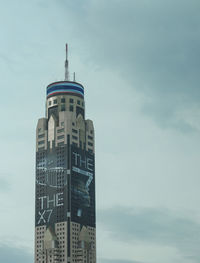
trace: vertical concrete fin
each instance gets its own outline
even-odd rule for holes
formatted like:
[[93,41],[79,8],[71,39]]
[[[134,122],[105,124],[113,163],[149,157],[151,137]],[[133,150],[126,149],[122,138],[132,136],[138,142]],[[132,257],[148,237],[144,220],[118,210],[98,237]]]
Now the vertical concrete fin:
[[50,148],[52,148],[53,141],[55,140],[55,131],[56,125],[55,120],[53,115],[52,114],[48,122],[48,140],[50,143]]

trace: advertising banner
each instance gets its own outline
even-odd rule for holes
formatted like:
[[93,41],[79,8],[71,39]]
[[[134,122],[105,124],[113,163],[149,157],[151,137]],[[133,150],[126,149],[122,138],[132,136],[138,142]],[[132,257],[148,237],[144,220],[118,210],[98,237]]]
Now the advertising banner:
[[[48,150],[44,153],[37,152],[36,169],[36,215],[35,222],[36,226],[45,225],[53,225],[58,222],[66,221],[68,212],[71,212],[71,221],[90,226],[95,227],[95,165],[94,154],[79,148],[75,146],[71,146],[68,156],[67,153],[67,144],[63,147],[58,147]],[[67,171],[67,164],[68,163],[69,168]],[[70,170],[70,174],[66,173]]]
[[83,225],[95,226],[95,171],[94,154],[88,152],[72,145],[71,150],[71,214],[72,220]]
[[65,220],[67,213],[67,181],[66,156],[64,148],[61,150],[53,148],[55,149],[50,152],[48,152],[44,155],[38,154],[36,164],[36,217],[35,222],[36,226],[41,225],[50,225]]

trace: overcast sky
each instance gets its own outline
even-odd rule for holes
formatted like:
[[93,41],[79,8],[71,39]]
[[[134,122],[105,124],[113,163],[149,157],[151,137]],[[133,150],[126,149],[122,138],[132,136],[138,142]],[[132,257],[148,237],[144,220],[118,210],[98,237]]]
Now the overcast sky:
[[85,86],[86,116],[94,121],[96,136],[96,188],[97,210],[97,249],[98,263],[200,263],[200,257],[200,130],[200,0],[47,0],[0,0],[0,83],[1,91],[0,110],[1,114],[0,145],[1,164],[0,169],[0,263],[33,263],[34,231],[34,196],[35,130],[38,118],[43,117],[45,113],[45,96],[46,86],[51,82],[64,79],[65,42],[69,44],[70,73],[76,70],[77,81]]

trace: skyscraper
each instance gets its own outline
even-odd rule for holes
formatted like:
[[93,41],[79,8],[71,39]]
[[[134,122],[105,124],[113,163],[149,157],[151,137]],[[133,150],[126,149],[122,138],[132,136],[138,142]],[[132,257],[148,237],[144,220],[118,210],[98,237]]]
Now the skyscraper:
[[47,86],[46,101],[46,117],[38,120],[36,135],[36,171],[35,214],[35,263],[58,263],[62,262],[67,263],[96,263],[96,232],[95,209],[95,171],[94,148],[94,133],[93,122],[85,118],[84,88],[81,84],[74,81],[69,81],[67,50],[67,44],[66,47],[65,80],[52,83]]

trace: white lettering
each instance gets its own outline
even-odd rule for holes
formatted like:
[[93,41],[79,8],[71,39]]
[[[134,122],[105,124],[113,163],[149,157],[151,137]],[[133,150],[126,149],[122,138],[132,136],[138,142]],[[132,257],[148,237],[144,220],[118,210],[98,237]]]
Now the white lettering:
[[55,194],[54,194],[51,196],[43,196],[38,198],[40,201],[40,206],[41,210],[46,209],[52,208],[64,205],[63,200],[64,200],[63,196],[63,192]]
[[89,169],[87,170],[92,171],[94,170],[93,166],[94,168],[93,160],[89,158],[84,157],[86,156],[81,156],[80,154],[73,152],[73,154],[75,157],[75,165],[82,168]]
[[55,195],[53,195],[53,199],[49,199],[51,198],[48,196],[47,197],[47,208],[49,208],[51,203],[53,208],[54,206],[55,208]]
[[93,160],[89,158],[87,158],[87,168],[89,171],[93,171]]
[[[63,193],[58,193],[56,194],[56,206],[63,206],[64,204],[63,204]],[[62,196],[61,195],[62,195]],[[60,197],[61,196],[61,197]]]
[[80,155],[80,166],[86,168],[86,158],[83,160]]
[[47,197],[45,196],[37,198],[40,200],[41,200],[41,208],[43,211],[44,207],[44,199]]
[[48,209],[50,210],[45,210],[42,212],[39,211],[38,213],[40,217],[37,224],[49,222],[53,211],[53,209]]
[[45,211],[48,213],[49,213],[47,221],[49,222],[50,220],[51,215],[53,211],[53,209]]
[[42,220],[45,224],[46,222],[44,217],[45,211],[45,210],[41,213],[39,210],[39,214],[40,218],[38,222],[39,225]]

